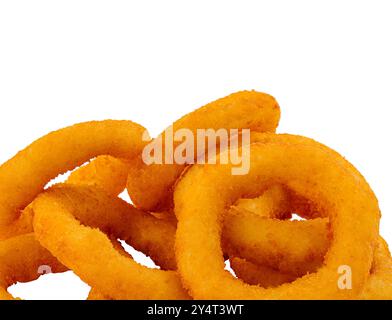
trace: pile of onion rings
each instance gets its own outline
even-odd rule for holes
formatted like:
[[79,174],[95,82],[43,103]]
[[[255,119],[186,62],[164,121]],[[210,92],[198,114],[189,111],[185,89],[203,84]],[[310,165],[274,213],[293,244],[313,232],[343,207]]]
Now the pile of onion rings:
[[[198,159],[208,151],[208,144],[183,163],[145,163],[142,152],[148,144],[166,140],[167,130],[152,140],[142,126],[129,121],[99,121],[82,123],[53,132],[34,142],[0,167],[0,299],[15,299],[6,289],[14,283],[34,281],[42,274],[41,269],[44,265],[54,272],[72,271],[92,288],[88,300],[118,299],[346,299],[392,299],[392,259],[386,243],[379,234],[380,213],[377,198],[363,176],[343,157],[326,146],[306,137],[275,133],[280,117],[280,108],[274,97],[254,91],[242,91],[212,102],[174,122],[169,128],[173,131],[185,129],[194,134],[200,129],[250,129],[250,141],[236,146],[239,152],[249,155],[250,170],[244,175],[233,175],[233,164],[220,161],[225,151],[220,147],[214,163],[197,163]],[[122,247],[119,239],[150,257],[160,269],[150,269],[137,263]],[[66,181],[47,187],[51,180],[71,170]],[[125,189],[129,194],[132,205],[118,197]],[[235,275],[224,269],[228,261]],[[181,144],[176,140],[173,147]]]

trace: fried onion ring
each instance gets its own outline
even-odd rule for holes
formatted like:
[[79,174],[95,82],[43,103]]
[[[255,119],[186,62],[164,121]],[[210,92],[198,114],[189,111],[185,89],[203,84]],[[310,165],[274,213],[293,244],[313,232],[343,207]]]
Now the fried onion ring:
[[[374,256],[369,277],[365,285],[363,290],[356,299],[367,300],[390,300],[392,297],[392,258],[385,240],[380,237],[374,252]],[[281,272],[265,266],[258,265],[240,258],[234,258],[230,260],[232,269],[238,277],[247,283],[253,285],[260,285],[265,288],[278,286],[285,283],[291,282],[296,279],[297,276]],[[301,221],[302,224],[307,222]],[[320,260],[320,267],[322,262]]]
[[[205,128],[218,130],[219,129],[247,129],[264,132],[274,132],[277,126],[280,118],[280,108],[276,101],[272,96],[254,91],[242,91],[230,95],[210,103],[188,114],[175,122],[171,127],[174,133],[183,128],[190,130],[196,135],[196,130]],[[154,164],[148,165],[144,163],[140,156],[132,167],[129,175],[127,187],[130,196],[134,204],[139,208],[150,211],[160,211],[168,209],[172,206],[172,196],[174,184],[185,168],[187,164]],[[157,139],[162,138],[163,146],[165,141],[163,132]],[[193,161],[201,155],[196,152]],[[174,148],[181,143],[174,141]]]
[[230,216],[226,218],[229,220],[237,214],[246,213],[246,212],[255,214],[260,217],[282,219],[286,219],[291,218],[293,210],[290,205],[290,197],[287,190],[283,186],[279,185],[271,185],[268,189],[264,191],[262,195],[256,198],[250,199],[243,198],[238,200],[229,210]]
[[235,257],[230,259],[230,264],[237,277],[239,278],[248,284],[253,285],[259,285],[265,288],[276,287],[280,285],[294,281],[297,277],[296,275],[285,273],[272,268],[252,263],[244,259]]
[[87,185],[102,188],[110,195],[114,196],[118,196],[125,188],[130,165],[130,161],[126,159],[119,159],[112,156],[104,155],[105,156],[100,156],[83,166],[72,172],[67,181],[68,184]]
[[[123,239],[128,237],[130,224],[135,221],[134,216],[141,212],[136,210],[130,214],[129,210],[124,211],[125,206],[131,207],[120,199],[110,197],[105,193],[92,188],[69,186],[64,185],[53,188],[39,196],[32,204],[34,212],[34,230],[40,243],[45,247],[65,265],[71,269],[83,280],[105,296],[109,296],[115,299],[185,299],[189,298],[176,272],[151,269],[142,266],[132,260],[125,257],[115,249],[109,239],[101,230],[108,234]],[[125,219],[129,219],[130,223],[125,223]],[[107,265],[104,261],[111,261]]]
[[130,121],[120,121],[108,120],[82,123],[53,132],[39,139],[5,163],[0,168],[0,240],[12,236],[25,226],[17,222],[21,211],[41,192],[47,183],[58,175],[74,168],[99,155],[106,154],[131,159],[140,153],[146,143],[141,139],[146,129]]
[[[247,176],[232,176],[230,165],[194,165],[186,174],[178,184],[175,193],[175,212],[179,221],[176,238],[176,251],[178,267],[184,283],[196,299],[299,299],[328,299],[351,298],[357,296],[365,285],[373,257],[373,249],[376,243],[378,232],[379,211],[378,204],[372,193],[358,182],[358,176],[350,174],[350,170],[342,165],[343,160],[336,160],[337,154],[311,144],[294,144],[287,141],[284,136],[277,135],[274,142],[257,143],[250,146],[251,168]],[[246,285],[242,282],[234,279],[223,271],[224,263],[220,241],[222,213],[239,198],[255,196],[263,186],[268,185],[271,181],[280,182],[298,194],[325,208],[330,220],[333,237],[324,264],[316,273],[304,276],[292,283],[269,289]],[[337,271],[340,265],[351,265],[355,275],[352,290],[339,290],[336,285]],[[367,225],[366,230],[355,227],[360,225]],[[347,254],[346,248],[350,248],[350,254]]]
[[319,218],[306,221],[291,221],[263,218],[254,214],[234,213],[231,209],[224,220],[222,236],[222,244],[224,252],[231,256],[245,258],[249,261],[264,266],[274,268],[284,273],[288,273],[293,275],[302,276],[307,273],[315,272],[320,266],[328,249],[330,241],[329,236],[328,220],[324,218]]
[[369,278],[364,289],[359,296],[358,299],[371,300],[392,300],[392,260],[390,252],[387,244],[384,239],[380,237],[376,247],[372,267]]
[[39,268],[43,266],[50,267],[52,273],[63,272],[68,269],[62,265],[45,249],[36,240],[34,234],[30,233],[30,234],[23,235],[0,241],[0,300],[12,300],[15,298],[7,292],[7,288],[17,282],[27,282],[35,280],[40,276]]

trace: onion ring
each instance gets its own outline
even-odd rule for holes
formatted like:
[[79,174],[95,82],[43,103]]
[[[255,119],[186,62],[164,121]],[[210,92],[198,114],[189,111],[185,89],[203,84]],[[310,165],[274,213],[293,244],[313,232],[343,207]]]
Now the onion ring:
[[224,220],[222,236],[222,245],[224,252],[231,256],[245,258],[249,261],[264,266],[274,268],[284,273],[302,276],[307,273],[315,272],[321,265],[330,243],[329,235],[328,220],[324,218],[319,218],[306,221],[290,221],[262,218],[254,214],[233,214],[231,210],[228,215]]
[[392,300],[392,260],[391,255],[389,251],[388,246],[384,239],[379,236],[379,240],[375,250],[374,258],[369,278],[363,291],[359,296],[358,299],[371,300]]
[[58,175],[76,167],[96,156],[104,154],[127,158],[132,158],[139,154],[145,145],[142,139],[145,129],[139,125],[129,121],[120,121],[108,120],[82,123],[53,132],[39,139],[5,163],[0,168],[0,240],[22,232],[18,229],[26,227],[17,222],[21,211],[41,192],[47,183]]
[[[129,231],[129,224],[124,223],[124,219],[134,220],[134,216],[122,210],[126,203],[120,199],[107,196],[105,192],[101,192],[92,188],[74,187],[64,185],[50,189],[41,195],[33,202],[34,218],[33,224],[37,239],[45,247],[65,265],[74,271],[80,278],[103,294],[118,299],[185,299],[189,298],[186,292],[182,287],[180,280],[176,272],[151,269],[142,266],[132,260],[126,258],[114,248],[108,237],[100,231],[89,227],[98,228],[108,234],[112,234],[120,238],[127,238]],[[110,265],[101,262],[106,260],[110,261]],[[86,225],[81,225],[77,218]],[[134,215],[141,213],[135,210]]]
[[[264,132],[274,132],[277,126],[280,118],[280,108],[276,101],[272,96],[254,91],[242,91],[217,100],[202,107],[174,122],[172,126],[173,132],[183,128],[190,130],[195,134],[197,129],[201,129],[205,128],[218,130],[219,129],[247,129]],[[187,164],[158,164],[146,165],[140,156],[131,168],[128,181],[127,188],[130,196],[134,204],[139,208],[150,211],[161,211],[166,210],[172,206],[172,195],[175,182],[180,176]],[[193,161],[201,155],[196,152]],[[174,142],[174,148],[181,143],[179,142]],[[163,132],[160,137],[164,136],[165,132]]]
[[72,172],[67,181],[68,184],[87,185],[104,189],[109,195],[118,196],[125,189],[130,165],[130,161],[126,159],[120,159],[107,155],[100,156],[83,166]]
[[[232,216],[234,220],[236,214],[243,214],[248,213],[255,214],[260,217],[282,219],[287,219],[291,218],[293,210],[290,205],[290,197],[287,190],[283,186],[279,185],[271,185],[268,189],[264,191],[262,195],[256,198],[248,199],[244,198],[240,199],[229,209],[230,217],[225,217],[225,220],[230,220]],[[228,222],[230,225],[232,224]]]
[[[365,300],[390,300],[392,297],[392,258],[385,240],[380,237],[374,252],[374,257],[368,280],[365,285],[363,290],[356,299]],[[239,278],[249,284],[256,285],[260,285],[265,288],[278,286],[285,283],[291,282],[296,279],[295,275],[280,272],[271,268],[255,264],[244,259],[237,258],[230,259],[232,269]],[[307,222],[301,221],[302,224]]]
[[14,298],[7,292],[7,288],[17,282],[26,282],[35,280],[40,277],[39,268],[42,266],[50,267],[52,273],[63,272],[68,270],[62,265],[45,249],[36,240],[34,234],[30,233],[9,239],[0,241],[0,300],[13,300]]
[[276,287],[280,285],[294,281],[298,277],[295,275],[281,272],[272,268],[252,263],[244,259],[236,257],[230,259],[231,267],[235,273],[238,278],[251,285],[259,285],[265,288]]
[[[230,171],[231,165],[193,166],[178,184],[175,194],[175,212],[179,221],[176,238],[176,251],[178,267],[184,283],[194,297],[204,299],[299,299],[322,299],[351,298],[356,296],[364,286],[371,263],[378,232],[379,208],[376,200],[371,193],[358,182],[358,177],[349,173],[349,169],[345,168],[334,152],[327,152],[325,148],[314,146],[289,143],[284,136],[277,136],[274,143],[255,144],[251,145],[251,169],[247,176],[233,176]],[[326,208],[331,222],[333,238],[323,267],[316,273],[305,276],[289,284],[270,289],[265,289],[255,286],[247,286],[242,282],[233,279],[223,271],[224,264],[220,244],[221,227],[219,223],[224,209],[240,197],[256,195],[262,186],[271,181],[278,181],[297,193]],[[351,265],[355,275],[352,290],[339,290],[336,285],[336,271],[340,265]],[[354,226],[363,225],[369,226],[366,231]],[[304,175],[303,171],[305,167],[312,175]],[[350,255],[346,254],[346,248],[350,248]],[[198,181],[197,186],[191,181]],[[208,278],[208,282],[200,280]]]
[[[50,252],[43,248],[36,239],[34,233],[14,237],[6,240],[0,241],[0,300],[14,300],[15,298],[6,291],[8,287],[18,282],[29,282],[37,279],[40,275],[45,273],[40,272],[40,268],[45,267],[45,271],[48,267],[51,273],[57,273],[64,272],[68,270],[65,266],[61,265],[56,258],[51,255]],[[91,289],[88,300],[107,300],[97,289]],[[121,246],[117,241],[112,240],[113,245],[117,251],[124,255],[127,255]]]

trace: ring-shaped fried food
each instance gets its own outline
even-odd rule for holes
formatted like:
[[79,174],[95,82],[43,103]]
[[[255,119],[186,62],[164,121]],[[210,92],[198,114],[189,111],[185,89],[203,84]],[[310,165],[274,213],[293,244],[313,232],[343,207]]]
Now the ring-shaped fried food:
[[255,264],[244,259],[236,257],[230,259],[230,265],[234,272],[237,277],[242,280],[248,284],[253,285],[258,285],[264,288],[276,287],[280,285],[294,281],[298,277],[292,274],[284,273],[275,269],[261,265]]
[[67,184],[87,185],[104,189],[109,195],[118,196],[125,189],[130,165],[130,161],[126,159],[121,159],[107,155],[99,156],[71,173],[67,180]]
[[[57,273],[64,272],[68,270],[65,266],[61,265],[56,258],[51,255],[49,251],[43,248],[36,239],[34,234],[30,233],[14,237],[6,240],[0,241],[0,300],[12,300],[17,299],[7,292],[7,288],[12,285],[18,282],[30,282],[47,273]],[[93,288],[88,297],[89,300],[98,300],[109,299],[102,295],[99,291]],[[117,240],[112,240],[113,247],[123,255],[127,255]]]
[[[177,185],[175,196],[175,213],[178,219],[176,239],[176,252],[178,268],[186,287],[195,299],[335,299],[356,297],[363,288],[367,279],[378,234],[379,210],[377,201],[369,191],[342,164],[335,153],[311,144],[295,144],[287,142],[284,136],[276,136],[274,143],[254,143],[249,148],[251,163],[250,172],[245,176],[232,176],[230,165],[196,165],[191,168]],[[221,222],[223,212],[239,198],[256,196],[260,190],[272,182],[281,183],[298,194],[325,208],[330,219],[332,238],[330,247],[323,266],[315,273],[307,275],[291,283],[268,289],[248,285],[229,276],[224,270],[224,263],[220,240],[222,227]],[[342,264],[351,266],[354,274],[352,290],[339,290],[336,284],[337,278],[337,271]],[[366,230],[356,227],[367,225]]]
[[[206,105],[186,115],[172,124],[171,128],[173,133],[184,128],[191,131],[195,137],[197,129],[211,129],[215,130],[224,129],[248,129],[263,132],[274,132],[279,123],[280,115],[280,109],[278,104],[272,96],[254,91],[241,91],[217,100]],[[129,195],[136,207],[150,211],[160,211],[169,209],[172,205],[172,199],[174,184],[180,176],[187,164],[145,164],[140,156],[132,166],[129,176],[127,187]],[[163,153],[165,150],[165,131],[156,139],[162,139],[163,149]],[[200,155],[197,150],[194,155],[193,161],[195,161]],[[175,148],[182,142],[174,141],[173,148]]]
[[[83,280],[105,296],[109,296],[115,299],[188,299],[189,297],[183,288],[179,277],[176,272],[153,269],[149,269],[124,256],[116,250],[106,234],[125,239],[129,233],[129,225],[123,222],[129,215],[133,222],[133,216],[121,209],[126,204],[121,199],[110,197],[104,192],[90,188],[65,185],[53,188],[42,194],[33,202],[34,218],[33,225],[37,240],[66,266],[71,269]],[[135,214],[141,212],[135,210]]]
[[23,225],[14,226],[20,216],[20,212],[40,193],[48,182],[60,174],[72,169],[97,156],[106,154],[129,159],[138,156],[145,145],[142,139],[145,129],[139,125],[129,121],[123,121],[107,120],[82,123],[53,132],[39,139],[5,163],[0,168],[0,240],[9,237]]
[[222,237],[222,244],[224,252],[230,256],[239,257],[262,266],[273,268],[282,272],[293,275],[302,276],[307,273],[315,272],[320,266],[328,249],[330,242],[328,223],[328,219],[320,218],[304,221],[292,221],[264,218],[252,213],[240,213],[231,209],[224,219]]
[[[380,237],[374,252],[374,257],[368,279],[363,290],[356,299],[367,300],[390,300],[392,297],[392,258],[385,240]],[[230,260],[231,266],[237,277],[249,284],[256,285],[260,285],[265,288],[278,286],[285,283],[294,281],[297,277],[297,276],[279,271],[265,266],[255,264],[244,259],[238,258],[233,258]],[[308,223],[305,221],[301,221],[301,223]],[[317,233],[321,231],[320,230],[315,232]],[[320,260],[320,267],[322,262]]]
[[376,247],[374,257],[370,274],[369,278],[363,290],[357,299],[370,300],[392,300],[392,260],[390,252],[387,244],[384,239],[380,236]]
[[40,267],[44,266],[50,268],[50,271],[54,273],[67,271],[67,269],[56,260],[47,250],[43,248],[35,238],[34,234],[30,233],[30,234],[23,235],[0,241],[0,300],[14,300],[13,296],[7,292],[7,288],[17,282],[26,282],[35,280],[43,273],[40,273]]
[[261,217],[285,220],[291,218],[294,211],[290,204],[291,200],[288,191],[283,186],[279,185],[273,185],[266,189],[261,196],[255,198],[249,199],[244,198],[240,199],[232,206],[228,212],[231,215],[226,217],[231,220],[231,216],[235,216],[237,214],[243,214],[250,213]]

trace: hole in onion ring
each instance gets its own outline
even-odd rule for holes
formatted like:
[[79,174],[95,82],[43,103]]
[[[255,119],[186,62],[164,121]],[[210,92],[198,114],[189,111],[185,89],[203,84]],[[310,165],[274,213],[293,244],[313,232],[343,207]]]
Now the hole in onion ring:
[[160,267],[156,265],[154,261],[152,259],[142,252],[135,249],[131,246],[127,244],[124,240],[118,239],[118,240],[125,251],[132,256],[133,259],[138,263],[146,267],[153,269],[160,269]]
[[231,263],[229,259],[228,258],[225,262],[225,266],[224,270],[228,271],[234,278],[237,278],[236,274],[232,267],[231,268]]

